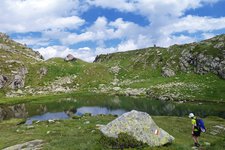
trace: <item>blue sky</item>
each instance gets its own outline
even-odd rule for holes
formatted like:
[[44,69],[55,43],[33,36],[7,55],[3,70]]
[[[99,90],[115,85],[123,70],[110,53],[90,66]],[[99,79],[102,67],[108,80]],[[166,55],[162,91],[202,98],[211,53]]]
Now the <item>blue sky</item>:
[[131,50],[153,46],[155,44],[158,46],[167,47],[174,44],[183,44],[203,40],[212,37],[216,35],[225,33],[225,0],[167,0],[163,1],[157,0],[37,0],[1,0],[0,11],[0,32],[6,33],[15,40],[25,44],[42,54],[47,59],[54,57],[64,57],[70,53],[79,58],[89,62],[93,61],[96,55]]

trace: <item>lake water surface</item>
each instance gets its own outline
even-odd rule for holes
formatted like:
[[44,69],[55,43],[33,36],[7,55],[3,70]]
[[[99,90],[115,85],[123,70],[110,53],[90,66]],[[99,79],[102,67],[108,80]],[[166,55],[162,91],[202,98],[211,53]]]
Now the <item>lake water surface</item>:
[[156,116],[183,116],[187,117],[190,112],[192,112],[201,117],[214,116],[225,118],[225,103],[193,103],[195,102],[184,103],[166,102],[164,101],[154,100],[146,98],[139,98],[111,96],[95,95],[91,95],[87,96],[72,97],[57,99],[49,101],[48,100],[42,101],[36,101],[28,103],[20,104],[9,106],[6,105],[0,106],[0,120],[3,120],[13,118],[27,118],[27,124],[31,124],[35,120],[39,121],[46,120],[63,119],[67,119],[74,115],[78,115],[81,116],[86,113],[90,113],[91,115],[108,114],[117,115],[121,115],[126,112],[133,110],[144,111],[151,115]]

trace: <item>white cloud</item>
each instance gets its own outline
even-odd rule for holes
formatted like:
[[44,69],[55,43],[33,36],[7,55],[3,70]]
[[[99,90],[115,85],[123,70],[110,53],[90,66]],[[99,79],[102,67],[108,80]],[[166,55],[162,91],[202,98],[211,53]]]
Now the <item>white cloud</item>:
[[95,51],[95,55],[104,54],[119,52],[122,52],[130,50],[135,50],[140,48],[144,48],[152,46],[151,39],[149,39],[149,38],[142,35],[139,35],[137,39],[134,40],[130,39],[127,40],[122,42],[116,46],[114,47],[105,48],[101,47],[97,47]]
[[204,32],[208,31],[224,29],[225,27],[225,17],[217,18],[205,17],[193,16],[189,15],[187,16],[182,18],[173,24],[167,26],[161,29],[163,33],[168,32],[167,34],[169,34],[177,32],[182,32],[186,31],[190,33],[194,33],[200,31]]
[[176,44],[184,44],[193,42],[198,40],[198,39],[191,37],[183,35],[178,35],[180,36],[162,36],[161,39],[158,40],[156,44],[157,46],[161,46],[166,47]]
[[[113,0],[109,1],[103,0],[37,0],[1,0],[0,11],[0,32],[16,33],[20,32],[24,33],[31,32],[37,32],[41,34],[40,38],[29,36],[22,36],[15,40],[35,47],[39,47],[38,51],[47,58],[54,57],[64,57],[70,53],[81,59],[88,61],[92,61],[96,55],[103,53],[109,53],[130,50],[152,46],[155,44],[158,46],[168,46],[174,44],[180,44],[192,42],[198,40],[197,38],[183,34],[183,32],[194,34],[200,32],[200,36],[204,39],[213,36],[213,31],[218,30],[225,29],[225,17],[218,18],[194,16],[194,15],[184,16],[187,10],[199,8],[207,4],[214,4],[220,0],[171,0],[167,1],[149,0]],[[115,9],[121,12],[128,12],[140,15],[149,21],[148,25],[143,26],[136,22],[127,21],[119,16],[114,20],[110,20],[103,16],[99,16],[93,24],[84,27],[86,20],[80,17],[80,12],[86,11],[93,6],[111,9]],[[98,46],[93,49],[86,47],[76,49],[68,48],[72,45],[80,43],[81,42],[95,42]],[[106,43],[116,39],[120,42],[116,45],[108,47]],[[50,46],[52,41],[58,44],[56,46]]]
[[[170,38],[173,33],[186,31],[191,32],[195,32],[199,31],[202,26],[201,32],[202,31],[215,30],[219,29],[224,28],[224,19],[220,18],[216,18],[206,19],[204,17],[200,17],[194,16],[191,18],[184,16],[185,12],[191,9],[195,9],[207,4],[214,4],[220,0],[172,0],[168,1],[146,0],[120,0],[120,2],[116,3],[107,2],[103,0],[91,0],[90,4],[101,7],[106,8],[112,9],[116,9],[120,11],[125,11],[134,13],[139,14],[149,19],[149,25],[141,29],[138,26],[138,29],[133,26],[131,28],[127,27],[123,28],[123,21],[119,19],[111,24],[113,25],[118,24],[119,26],[117,32],[118,37],[123,37],[122,35],[126,34],[127,30],[133,32],[133,37],[136,37],[141,34],[147,35],[152,38],[152,43],[163,43],[159,39],[166,38]],[[127,9],[126,5],[132,5],[132,9]],[[207,28],[207,21],[210,21],[209,24],[210,27]],[[204,22],[201,24],[198,22],[200,21]],[[161,45],[167,45],[165,42]],[[193,23],[194,28],[191,28]],[[131,33],[127,34],[131,36]],[[130,40],[132,37],[129,36]],[[171,38],[170,40],[175,39]],[[170,43],[173,41],[169,42]]]
[[138,47],[133,40],[129,40],[125,42],[118,45],[118,51],[122,51],[133,50],[137,49]]
[[215,34],[211,33],[204,33],[202,35],[204,40],[205,39],[209,39],[215,36]]
[[35,49],[35,51],[39,51],[40,53],[46,60],[53,57],[58,57],[65,58],[68,54],[72,54],[75,57],[83,60],[88,62],[92,62],[95,58],[95,55],[91,49],[87,47],[80,48],[75,50],[76,49],[71,49],[67,47],[63,46],[50,46],[48,47],[44,47],[37,49]]
[[112,8],[117,9],[121,11],[134,11],[135,9],[133,3],[130,3],[126,0],[113,0],[109,1],[103,0],[87,0],[87,2],[91,5],[104,7],[102,8]]
[[158,14],[160,16],[164,16],[166,15],[167,17],[172,16],[182,16],[184,12],[188,9],[194,9],[199,7],[203,5],[204,4],[212,4],[218,2],[219,0],[171,0],[167,1],[149,0],[116,0],[112,1],[100,0],[88,0],[88,3],[91,5],[97,6],[105,8],[116,9],[120,11],[133,12],[135,12],[143,15],[147,17],[155,17],[155,14]]
[[146,35],[150,33],[145,31],[149,30],[148,29],[148,27],[142,27],[132,22],[125,21],[121,18],[119,18],[114,21],[110,21],[110,22],[104,17],[98,17],[96,21],[95,21],[93,25],[86,29],[86,31],[80,34],[75,34],[77,33],[71,34],[70,34],[62,39],[62,43],[70,45],[75,44],[80,42],[89,41],[99,42],[100,43],[108,40],[117,39],[123,40],[132,39],[134,40],[140,36],[138,35],[142,35],[148,36]]
[[36,38],[29,36],[27,37],[20,37],[16,39],[15,40],[20,43],[28,45],[37,46],[35,45],[42,46],[48,46],[49,44],[49,39],[43,38]]
[[81,25],[86,21],[77,16],[77,14],[79,7],[79,0],[22,0],[1,0],[0,11],[0,30],[3,32],[42,32],[43,30],[56,29],[64,29],[66,28],[75,29]]

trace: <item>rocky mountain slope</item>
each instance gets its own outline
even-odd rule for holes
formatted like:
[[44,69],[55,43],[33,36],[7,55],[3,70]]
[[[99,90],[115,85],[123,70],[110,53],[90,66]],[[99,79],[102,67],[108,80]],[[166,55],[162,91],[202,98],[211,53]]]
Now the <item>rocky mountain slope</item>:
[[94,62],[106,64],[115,73],[114,75],[115,81],[119,82],[118,87],[128,87],[137,90],[131,90],[130,94],[142,93],[146,92],[149,96],[164,100],[191,99],[225,100],[225,81],[224,83],[225,76],[225,35],[221,35],[198,43],[193,43],[182,45],[175,45],[165,48],[155,47],[132,51],[97,56]]
[[37,52],[35,52],[31,49],[25,46],[10,39],[7,35],[0,33],[0,64],[1,62],[0,69],[0,88],[7,87],[9,87],[13,89],[20,88],[24,87],[25,82],[24,84],[25,77],[28,72],[27,66],[31,65],[35,63],[43,61],[43,57]]
[[139,70],[146,70],[146,69],[150,70],[161,69],[162,76],[167,77],[171,77],[176,75],[177,73],[182,72],[188,73],[193,72],[201,75],[206,74],[210,72],[215,74],[224,79],[225,79],[225,35],[221,35],[208,40],[203,41],[198,43],[194,43],[182,45],[174,45],[168,48],[163,48],[157,47],[127,52],[111,54],[97,56],[94,62],[106,63],[110,65],[121,65],[125,68],[131,68],[134,70],[138,69]]
[[78,59],[70,55],[65,59],[59,58],[54,58],[44,61],[41,55],[31,49],[12,40],[6,34],[0,34],[0,97],[8,97],[62,93],[81,91],[88,92],[106,93],[128,95],[145,95],[159,99],[164,100],[225,100],[225,35],[221,35],[201,42],[182,45],[174,45],[168,48],[153,47],[144,49],[118,53],[102,55],[97,56],[94,63],[88,63]]

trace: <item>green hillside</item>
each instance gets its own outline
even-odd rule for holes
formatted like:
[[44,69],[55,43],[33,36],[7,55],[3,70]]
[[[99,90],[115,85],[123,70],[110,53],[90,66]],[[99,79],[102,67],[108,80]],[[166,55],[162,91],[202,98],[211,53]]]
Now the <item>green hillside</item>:
[[181,99],[186,100],[224,100],[225,96],[225,35],[221,35],[201,42],[182,45],[174,45],[168,48],[155,47],[125,52],[97,56],[95,63],[105,64],[109,67],[119,68],[119,73],[114,75],[119,81],[122,88],[134,88],[138,89],[146,87],[148,95],[161,99],[170,100],[177,100]]
[[88,63],[78,59],[74,61],[66,61],[62,58],[54,58],[44,61],[42,56],[38,53],[27,47],[12,40],[6,34],[0,34],[0,97],[10,97],[40,95],[49,95],[59,93],[84,92],[90,92],[116,94],[132,96],[148,96],[163,100],[201,100],[216,101],[214,100],[225,101],[225,35],[221,35],[201,42],[182,45],[174,45],[168,48],[154,47],[143,49],[117,53],[101,55],[97,56],[94,63]]

